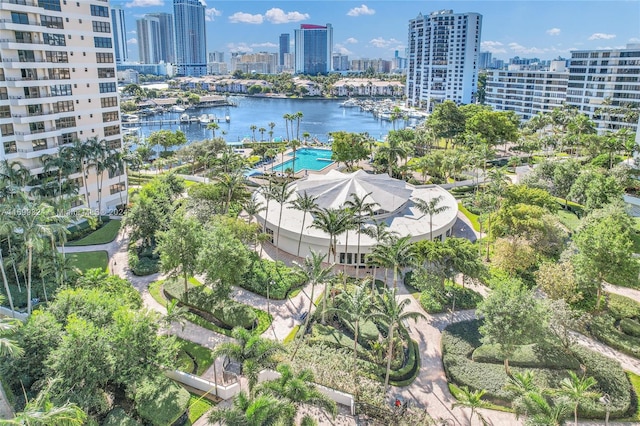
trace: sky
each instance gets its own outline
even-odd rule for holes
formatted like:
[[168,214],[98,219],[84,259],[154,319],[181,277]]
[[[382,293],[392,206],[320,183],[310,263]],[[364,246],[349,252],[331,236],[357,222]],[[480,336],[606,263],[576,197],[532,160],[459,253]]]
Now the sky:
[[[293,31],[302,24],[332,24],[334,31],[334,51],[349,55],[349,59],[364,58],[392,59],[395,50],[399,50],[401,57],[407,44],[408,21],[421,13],[425,14],[442,9],[452,9],[454,13],[475,12],[483,15],[481,42],[481,50],[492,52],[494,58],[507,59],[515,56],[553,59],[559,56],[570,57],[570,50],[616,48],[625,47],[627,43],[640,43],[640,0],[626,1],[607,0],[603,1],[578,0],[552,1],[545,0],[441,1],[396,1],[390,0],[358,1],[336,0],[314,1],[241,1],[224,1],[204,0],[206,7],[207,52],[224,51],[227,62],[231,52],[278,52],[279,34],[290,33],[293,44]],[[110,5],[123,7],[126,11],[127,40],[131,61],[138,59],[136,21],[146,13],[161,12],[173,13],[173,0],[112,0]]]

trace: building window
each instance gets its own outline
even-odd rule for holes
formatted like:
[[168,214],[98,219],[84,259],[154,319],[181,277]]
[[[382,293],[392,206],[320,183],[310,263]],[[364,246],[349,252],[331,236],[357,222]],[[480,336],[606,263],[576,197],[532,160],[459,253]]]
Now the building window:
[[117,111],[114,111],[110,112],[106,112],[102,113],[103,118],[103,122],[107,122],[116,121],[119,119],[119,116]]
[[32,141],[32,150],[35,151],[40,151],[48,148],[47,147],[46,139],[40,139]]
[[77,138],[77,132],[70,132],[72,133],[67,133],[63,134],[58,137],[58,144],[61,145],[70,144],[74,142]]
[[2,106],[0,106],[0,118],[10,118],[11,116],[10,106],[6,105]]
[[98,48],[112,48],[112,39],[109,37],[94,37],[94,46]]
[[92,5],[90,7],[92,16],[105,17],[109,17],[109,8],[104,6]]
[[9,136],[14,135],[13,123],[8,123],[6,124],[0,124],[0,132],[2,136]]
[[120,139],[116,139],[107,142],[107,148],[110,150],[117,150],[121,148],[121,141]]
[[35,60],[34,52],[30,50],[18,50],[18,57],[20,62],[34,62]]
[[53,112],[56,113],[65,112],[69,112],[74,111],[74,106],[73,101],[59,101],[54,103],[53,104]]
[[72,89],[70,84],[64,84],[62,85],[54,85],[50,86],[51,94],[51,96],[68,96],[72,95]]
[[113,54],[111,53],[102,53],[98,52],[97,54],[96,52],[96,62],[99,63],[113,63]]
[[71,116],[73,117],[65,117],[55,120],[56,128],[59,129],[74,127],[76,126],[76,122],[75,117]]
[[10,141],[12,142],[4,142],[3,144],[4,152],[5,154],[9,154],[16,153],[17,151],[17,145],[15,141]]
[[45,33],[43,34],[44,44],[55,46],[66,46],[66,40],[63,34],[55,34]]
[[45,27],[50,28],[63,29],[64,27],[63,23],[63,19],[60,17],[41,15],[41,25]]
[[8,95],[7,88],[5,87],[0,87],[0,100],[6,100],[8,99]]
[[48,70],[49,75],[49,79],[55,80],[70,79],[70,70],[67,68],[53,68]]
[[93,29],[94,32],[109,33],[111,32],[110,28],[110,24],[109,22],[99,21],[92,21]]
[[21,76],[23,80],[36,80],[37,78],[37,71],[34,69],[21,69]]
[[43,111],[42,109],[42,105],[38,104],[34,105],[28,105],[27,108],[27,112],[29,116],[37,116],[42,115]]
[[38,98],[40,97],[39,90],[37,87],[24,87],[23,90],[24,95],[26,99],[33,99]]
[[110,193],[111,195],[116,194],[122,192],[126,190],[126,185],[123,181],[122,183],[118,183],[110,186]]
[[17,24],[29,24],[28,14],[24,13],[12,12],[11,15],[12,19],[12,23]]
[[115,70],[112,68],[98,68],[98,78],[111,78],[115,77]]
[[31,33],[29,32],[15,31],[15,38],[17,43],[32,43],[33,38]]
[[60,11],[61,11],[60,1],[58,0],[38,0],[38,6],[43,8],[47,10]]
[[112,82],[108,83],[99,83],[99,87],[100,93],[105,93],[116,92],[116,84],[115,82]]
[[30,131],[32,134],[41,133],[45,131],[45,129],[44,122],[32,122],[34,123],[29,123]]
[[45,53],[46,60],[47,62],[56,63],[68,63],[68,56],[67,52],[62,52],[48,51],[46,52]]
[[102,108],[116,107],[117,105],[117,97],[108,97],[106,98],[101,98],[101,104]]
[[116,135],[120,134],[120,127],[119,125],[116,125],[112,126],[106,126],[104,129],[104,133],[105,137],[110,136]]

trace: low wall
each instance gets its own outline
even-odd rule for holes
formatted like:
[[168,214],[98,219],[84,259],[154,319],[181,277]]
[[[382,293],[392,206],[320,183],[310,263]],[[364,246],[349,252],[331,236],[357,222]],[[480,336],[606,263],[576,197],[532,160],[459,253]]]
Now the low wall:
[[10,318],[14,318],[24,322],[28,317],[29,316],[25,313],[21,313],[16,311],[12,311],[9,309],[5,307],[0,307],[0,315],[5,316]]
[[[316,384],[316,389],[323,394],[338,404],[349,407],[351,415],[355,415],[355,403],[353,395],[335,390],[318,384]],[[272,370],[263,370],[259,373],[258,380],[259,384],[264,381],[276,380],[280,378],[281,374]]]
[[219,397],[225,400],[231,399],[240,392],[240,384],[236,383],[226,386],[217,384],[201,378],[197,376],[177,370],[172,371],[167,371],[165,374],[170,378],[188,386]]

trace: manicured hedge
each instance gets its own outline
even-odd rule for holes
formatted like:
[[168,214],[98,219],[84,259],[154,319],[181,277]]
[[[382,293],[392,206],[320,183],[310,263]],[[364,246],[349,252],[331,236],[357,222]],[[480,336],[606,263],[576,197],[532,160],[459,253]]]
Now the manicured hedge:
[[303,285],[303,278],[295,273],[292,269],[288,267],[281,262],[276,262],[266,259],[261,259],[253,258],[253,260],[240,285],[246,289],[263,296],[267,296],[267,287],[269,290],[269,298],[277,300],[281,300],[286,298],[290,291]]
[[[486,389],[484,398],[497,404],[509,406],[512,395],[502,389],[508,378],[502,364],[475,362],[469,357],[481,344],[481,336],[478,329],[482,322],[475,320],[454,324],[446,328],[442,335],[442,344],[443,362],[447,379],[458,386],[467,386],[472,390]],[[586,375],[595,377],[600,392],[609,394],[612,400],[611,407],[611,418],[623,417],[632,409],[631,398],[631,385],[620,365],[614,361],[582,347],[576,347],[573,352],[579,363],[586,367]],[[568,377],[567,371],[547,368],[533,369],[538,385],[543,388],[557,388],[564,377]],[[579,410],[580,416],[603,419],[605,413],[602,404],[594,403],[581,406]],[[512,373],[525,371],[530,369],[512,366]],[[575,373],[583,375],[579,369]]]
[[195,286],[191,283],[188,284],[187,302],[185,301],[184,292],[184,282],[177,280],[166,280],[163,287],[165,295],[169,298],[177,299],[183,304],[196,311],[196,313],[210,320],[218,321],[222,327],[229,329],[239,326],[247,329],[252,328],[256,325],[257,317],[253,309],[249,306],[230,299],[224,301],[221,307],[219,302],[211,290],[203,286]]
[[159,272],[159,256],[154,251],[154,247],[139,248],[135,243],[129,245],[128,254],[128,260],[129,266],[134,275],[139,276],[146,276]]
[[627,297],[611,293],[607,293],[607,297],[608,301],[607,306],[609,312],[615,319],[619,320],[623,318],[640,318],[640,303],[637,302]]
[[453,298],[452,294],[455,294],[455,310],[475,309],[483,298],[478,292],[452,283],[446,283],[444,289],[431,286],[426,289],[421,293],[419,301],[422,307],[429,313],[441,313],[453,308]]
[[[315,324],[312,326],[311,337],[308,341],[312,344],[317,343],[322,343],[335,348],[346,348],[353,352],[354,344],[354,340],[332,326],[319,324]],[[357,349],[359,356],[366,357],[367,351],[362,345],[358,344]]]
[[627,318],[623,318],[620,322],[619,326],[622,332],[628,335],[635,337],[640,338],[640,323],[635,320]]
[[593,337],[611,347],[631,356],[640,357],[640,338],[632,335],[626,334],[615,327],[615,318],[607,314],[602,314],[593,318],[589,325],[590,332]]
[[156,426],[167,426],[171,425],[183,415],[187,411],[190,394],[183,388],[174,382],[167,379],[161,379],[156,382],[147,384],[138,388],[135,395],[136,409],[139,415],[150,424]]
[[117,407],[110,411],[103,422],[102,421],[102,426],[140,426],[140,423],[135,420],[126,414],[126,413],[121,407]]
[[[509,366],[529,368],[569,369],[576,370],[580,368],[580,362],[573,356],[567,354],[558,348],[546,347],[540,347],[534,344],[519,346],[509,359]],[[490,363],[503,365],[503,359],[501,355],[499,345],[493,344],[485,344],[473,350],[472,359],[474,362],[485,363]]]

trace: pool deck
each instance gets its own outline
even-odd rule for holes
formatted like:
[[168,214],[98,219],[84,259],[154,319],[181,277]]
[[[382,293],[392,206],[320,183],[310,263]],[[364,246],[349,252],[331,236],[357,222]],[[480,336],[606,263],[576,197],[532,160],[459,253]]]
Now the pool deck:
[[[274,162],[264,166],[260,169],[266,174],[273,173],[277,176],[284,176],[284,172],[278,171],[272,171],[272,169],[277,167],[284,163],[291,160],[293,149],[289,149],[284,152],[284,162],[282,158],[283,154],[279,154]],[[317,174],[321,175],[325,174],[329,171],[338,168],[338,162],[332,162],[332,163],[320,170],[315,171],[313,170],[303,169],[293,174],[293,176],[297,178],[301,178],[311,174]],[[308,148],[308,149],[325,150],[331,153],[331,148],[327,149],[326,145],[320,146],[303,145],[297,150]]]

